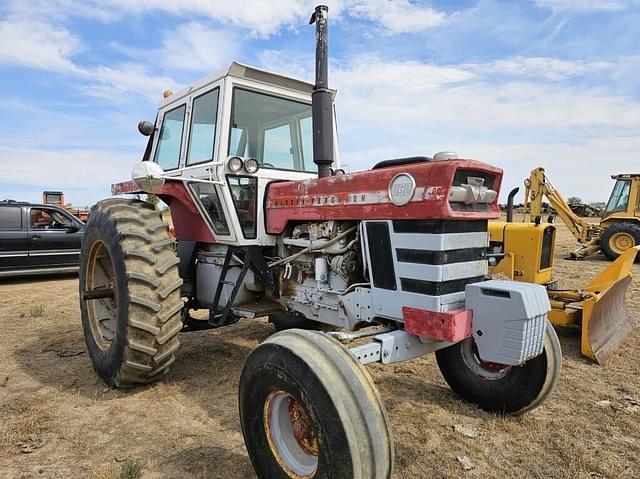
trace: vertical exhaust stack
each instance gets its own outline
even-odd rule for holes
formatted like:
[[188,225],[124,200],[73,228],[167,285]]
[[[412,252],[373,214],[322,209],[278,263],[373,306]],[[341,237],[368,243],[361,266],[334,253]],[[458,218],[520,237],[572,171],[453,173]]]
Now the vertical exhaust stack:
[[331,167],[334,161],[333,138],[333,118],[332,95],[328,85],[328,6],[320,5],[315,8],[309,24],[316,24],[316,51],[315,84],[312,95],[313,155],[313,159],[318,168],[318,174],[320,178],[332,175]]
[[509,222],[513,222],[514,199],[515,195],[519,192],[519,187],[515,187],[515,188],[511,190],[508,196],[507,203],[506,222],[511,223]]

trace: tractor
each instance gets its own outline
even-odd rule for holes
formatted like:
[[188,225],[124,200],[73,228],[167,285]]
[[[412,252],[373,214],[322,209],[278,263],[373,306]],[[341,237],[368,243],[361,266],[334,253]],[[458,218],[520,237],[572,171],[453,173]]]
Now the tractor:
[[626,251],[640,245],[640,174],[617,174],[611,176],[615,183],[598,224],[587,221],[576,214],[561,194],[551,183],[542,167],[538,167],[531,171],[529,178],[525,179],[525,199],[524,208],[532,222],[539,222],[543,212],[543,198],[547,199],[557,215],[564,223],[581,246],[570,254],[571,259],[583,259],[588,256],[601,252],[610,260],[614,261]]
[[[133,167],[130,180],[112,186],[112,194],[154,193],[170,207],[176,240],[171,237],[158,212],[142,201],[120,197],[102,200],[93,207],[83,242],[79,283],[81,316],[88,350],[96,373],[111,387],[130,388],[165,377],[178,354],[180,333],[229,326],[238,321],[267,317],[277,331],[248,354],[239,381],[239,416],[246,447],[258,478],[391,478],[395,448],[385,407],[364,365],[375,362],[387,365],[434,353],[445,380],[461,398],[498,414],[519,414],[538,406],[553,392],[561,366],[560,344],[547,318],[551,306],[543,285],[488,279],[488,219],[497,218],[502,171],[487,164],[446,153],[381,161],[369,170],[347,174],[341,170],[334,117],[335,91],[328,86],[328,8],[317,6],[312,17],[316,32],[315,85],[236,63],[180,92],[166,92],[154,122],[140,122],[138,130],[149,137],[142,161]],[[190,314],[197,309],[209,310],[207,319],[197,319]]]

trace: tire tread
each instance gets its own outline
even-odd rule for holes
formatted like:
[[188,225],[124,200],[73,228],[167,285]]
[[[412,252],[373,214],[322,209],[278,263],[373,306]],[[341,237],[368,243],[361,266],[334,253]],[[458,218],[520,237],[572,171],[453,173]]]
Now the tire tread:
[[[128,292],[127,339],[120,368],[113,377],[103,378],[110,385],[127,388],[154,381],[166,373],[175,360],[175,355],[180,346],[178,334],[182,328],[181,311],[184,303],[180,295],[181,280],[178,273],[179,260],[176,256],[174,246],[175,240],[168,235],[168,226],[163,222],[159,213],[150,205],[144,201],[116,198],[99,201],[94,207],[92,214],[105,216],[114,224],[123,258]],[[92,227],[90,218],[88,227]]]

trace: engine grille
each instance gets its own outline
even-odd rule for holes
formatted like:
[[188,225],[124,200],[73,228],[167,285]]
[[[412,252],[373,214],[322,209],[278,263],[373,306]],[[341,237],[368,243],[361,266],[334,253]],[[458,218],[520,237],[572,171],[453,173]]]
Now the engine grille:
[[488,244],[487,220],[455,221],[451,220],[393,221],[364,221],[363,233],[372,285],[373,306],[376,315],[397,319],[402,319],[402,307],[406,306],[438,311],[445,311],[463,307],[465,285],[485,280],[488,270],[486,255]]

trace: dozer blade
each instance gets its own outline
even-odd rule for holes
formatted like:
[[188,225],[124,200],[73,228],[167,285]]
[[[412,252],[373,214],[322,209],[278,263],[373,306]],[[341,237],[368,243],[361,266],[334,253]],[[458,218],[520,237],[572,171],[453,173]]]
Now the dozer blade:
[[635,318],[629,316],[626,308],[625,299],[626,292],[631,282],[631,269],[640,246],[629,249],[625,252],[608,267],[595,277],[582,291],[589,296],[583,303],[582,319],[581,350],[584,355],[593,359],[600,364],[605,363],[611,354],[617,350],[625,338],[630,334],[635,324]]

